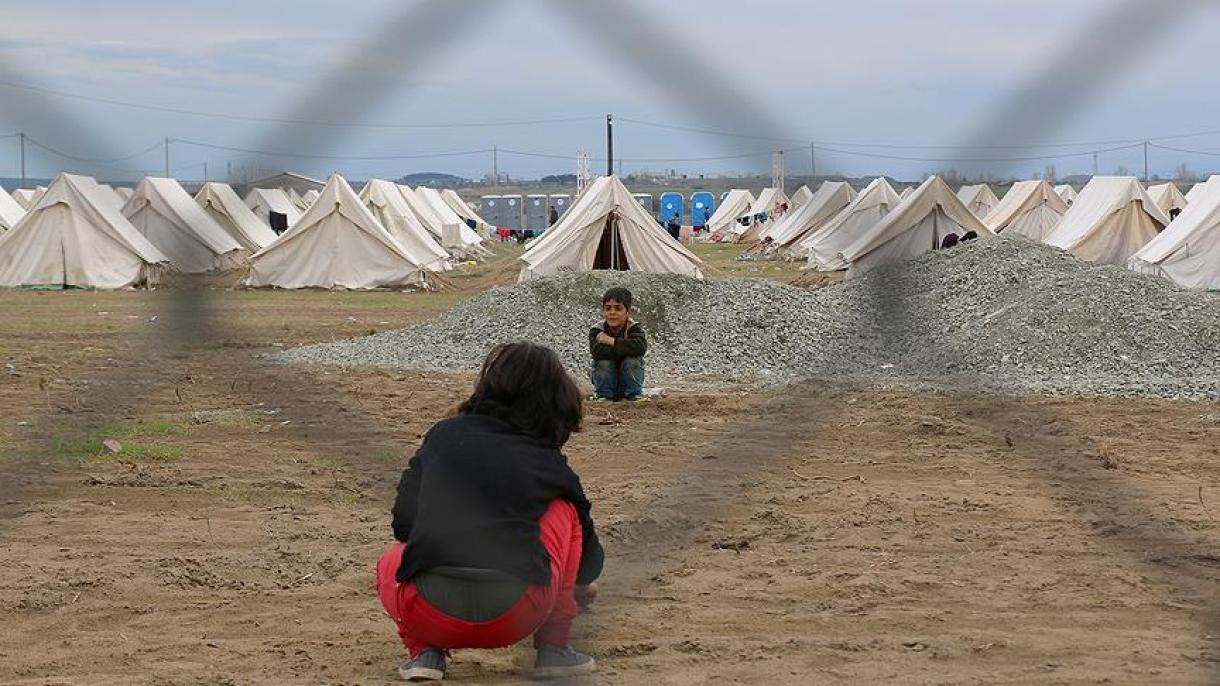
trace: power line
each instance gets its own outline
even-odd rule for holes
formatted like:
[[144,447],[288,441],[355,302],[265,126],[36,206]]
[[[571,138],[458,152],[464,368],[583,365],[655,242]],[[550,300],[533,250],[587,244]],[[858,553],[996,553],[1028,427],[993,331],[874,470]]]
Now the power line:
[[358,156],[305,154],[276,151],[270,151],[224,146],[201,142],[175,138],[172,142],[198,147],[247,154],[275,157],[348,161],[381,161],[440,158],[466,156],[491,153],[493,149],[486,149],[452,152],[430,153],[401,155]]
[[1207,151],[1186,149],[1150,143],[1150,147],[1156,148],[1161,150],[1187,154],[1192,154],[1206,156],[1220,157],[1220,152],[1214,151]]
[[1141,141],[1134,144],[1103,149],[1045,155],[1001,158],[930,158],[894,155],[837,149],[818,145],[817,150],[852,156],[891,160],[933,163],[957,163],[961,164],[976,163],[1008,163],[1049,160],[1089,156],[1096,154],[1135,149],[1143,146],[1145,142]]
[[54,96],[135,109],[208,118],[265,123],[344,128],[391,129],[441,129],[486,128],[544,125],[575,122],[600,120],[602,117],[566,117],[494,122],[407,123],[365,123],[277,118],[193,110],[76,94],[22,83],[0,80],[0,86],[37,92]]
[[162,143],[159,142],[139,152],[126,156],[114,159],[97,159],[80,157],[67,153],[45,144],[27,135],[26,134],[25,139],[36,147],[62,158],[72,161],[91,164],[108,165],[133,160],[161,147]]

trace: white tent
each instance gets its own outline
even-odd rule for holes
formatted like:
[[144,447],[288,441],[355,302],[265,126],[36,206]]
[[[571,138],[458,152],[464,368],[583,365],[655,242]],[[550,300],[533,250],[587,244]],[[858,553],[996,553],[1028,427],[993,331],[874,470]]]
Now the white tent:
[[1169,222],[1168,217],[1149,196],[1140,182],[1134,177],[1099,176],[1092,179],[1085,187],[1057,227],[1046,240],[1047,244],[1069,251],[1084,260],[1105,264],[1123,265],[1141,248],[1154,238]]
[[18,203],[0,186],[0,233],[11,229],[26,214],[26,209]]
[[848,277],[854,276],[886,264],[907,260],[939,248],[950,233],[961,237],[972,231],[980,237],[993,236],[992,232],[975,216],[939,176],[932,176],[888,214],[841,251],[841,259],[848,267]]
[[898,195],[884,177],[879,177],[862,190],[850,204],[820,228],[798,243],[798,250],[809,256],[808,268],[829,271],[846,269],[848,265],[841,260],[841,252],[866,231],[876,224],[901,203]]
[[33,204],[35,199],[38,194],[38,191],[34,189],[17,189],[11,194],[14,200],[22,207],[28,210]]
[[1067,202],[1044,180],[1031,180],[1015,183],[995,208],[983,219],[983,223],[994,232],[1010,236],[1021,236],[1041,242],[1053,231],[1069,208]]
[[801,208],[813,198],[814,192],[806,185],[802,185],[799,189],[790,196],[790,210],[795,210]]
[[755,204],[755,198],[748,190],[734,189],[723,199],[708,222],[709,237],[715,241],[735,240],[741,220],[749,217],[750,208]]
[[1070,206],[1075,201],[1078,195],[1075,189],[1070,185],[1065,184],[1054,187],[1054,191]]
[[283,191],[277,188],[273,189],[256,188],[249,191],[244,202],[262,222],[271,225],[270,213],[275,212],[286,216],[289,228],[294,226],[301,217],[301,213]]
[[397,186],[389,181],[374,179],[367,183],[359,196],[361,200],[382,225],[406,250],[415,262],[434,272],[451,270],[450,256],[420,223],[408,206]]
[[295,189],[289,187],[283,189],[285,194],[295,207],[302,213],[309,208],[310,203],[303,198]]
[[846,182],[828,181],[823,183],[806,204],[780,218],[764,235],[764,239],[771,238],[771,247],[786,251],[800,241],[819,229],[851,203],[857,195],[854,189]]
[[245,255],[243,247],[194,201],[175,179],[148,177],[139,183],[132,198],[122,207],[122,212],[136,229],[170,259],[178,270],[184,273],[199,273],[235,269],[243,264]]
[[196,203],[234,239],[244,248],[252,253],[259,251],[274,242],[276,235],[269,226],[261,221],[228,184],[215,182],[205,183],[195,197]]
[[452,189],[443,189],[440,193],[441,197],[452,210],[460,217],[467,220],[473,220],[478,227],[483,227],[485,231],[493,228]]
[[163,274],[173,269],[168,258],[134,228],[106,196],[98,184],[92,178],[61,174],[39,200],[11,230],[0,235],[0,287],[48,286],[114,289],[157,283]]
[[751,221],[747,226],[737,225],[734,230],[737,234],[737,242],[755,242],[762,239],[763,235],[776,223],[780,220],[790,206],[790,201],[782,189],[776,188],[764,188],[748,212]]
[[908,198],[917,188],[917,186],[909,186],[899,193],[899,199],[904,200]]
[[465,222],[465,218],[455,212],[436,189],[421,186],[415,189],[417,195],[428,207],[441,223],[442,229],[442,235],[450,235],[455,229],[457,238],[453,247],[465,251],[469,254],[487,254],[482,247],[483,239]]
[[1177,211],[1183,210],[1187,206],[1188,201],[1175,184],[1170,182],[1157,185],[1148,188],[1148,195],[1167,216],[1172,216]]
[[521,259],[523,265],[520,277],[522,281],[564,272],[610,269],[679,274],[702,279],[701,261],[661,228],[657,222],[633,197],[617,176],[597,178],[576,201],[564,217],[531,245]]
[[1162,276],[1185,288],[1198,289],[1220,289],[1220,176],[1212,176],[1209,181],[1194,188],[1195,197],[1170,225],[1135,254],[1129,262],[1129,267],[1135,271]]
[[244,283],[249,286],[292,289],[307,288],[344,288],[353,290],[420,285],[425,284],[425,269],[411,259],[407,251],[377,220],[342,177],[335,173],[313,205],[290,230],[281,235],[269,246],[251,258],[251,270]]
[[312,205],[317,199],[320,195],[319,190],[309,189],[302,195],[302,199],[307,203],[307,207]]
[[999,199],[988,185],[984,184],[962,186],[959,190],[957,196],[975,216],[981,219],[987,216],[999,203]]
[[1193,202],[1200,192],[1201,193],[1207,184],[1205,182],[1196,184],[1184,195],[1187,203]]
[[480,245],[481,240],[450,208],[443,217],[423,193],[408,186],[397,186],[407,205],[419,222],[445,250],[455,257],[462,259],[474,256],[480,256],[486,252]]

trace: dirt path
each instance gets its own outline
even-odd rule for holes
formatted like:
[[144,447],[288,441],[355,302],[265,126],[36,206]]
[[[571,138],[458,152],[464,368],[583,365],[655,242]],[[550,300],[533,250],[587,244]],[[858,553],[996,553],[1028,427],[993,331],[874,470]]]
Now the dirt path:
[[[782,394],[685,393],[640,406],[596,406],[568,451],[594,499],[610,555],[603,603],[581,623],[579,640],[604,666],[595,683],[783,683],[895,681],[909,683],[1216,683],[1220,674],[1220,556],[1220,408],[1207,404],[1043,399],[1027,401],[889,393],[812,383]],[[0,490],[0,683],[392,683],[400,648],[371,591],[371,566],[388,539],[388,506],[405,455],[469,387],[469,376],[284,368],[256,361],[259,350],[398,327],[453,303],[451,295],[238,293],[223,293],[220,310],[231,333],[185,354],[138,357],[165,303],[157,294],[2,294],[0,332],[0,435],[5,442]],[[526,651],[459,652],[452,676],[468,683],[515,683]],[[107,459],[95,455],[106,437],[120,441],[125,452]]]

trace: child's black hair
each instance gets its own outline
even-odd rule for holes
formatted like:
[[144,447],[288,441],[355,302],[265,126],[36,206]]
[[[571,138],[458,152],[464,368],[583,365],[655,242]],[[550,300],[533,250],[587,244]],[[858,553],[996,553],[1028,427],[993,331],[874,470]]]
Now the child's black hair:
[[511,425],[518,431],[553,447],[562,447],[573,432],[580,432],[583,416],[581,393],[555,352],[545,346],[522,342],[498,345],[486,358],[472,395],[458,407],[458,414],[475,414],[495,417]]
[[620,287],[608,289],[603,297],[602,302],[603,306],[611,301],[620,303],[628,310],[632,309],[633,300],[633,296],[630,290]]

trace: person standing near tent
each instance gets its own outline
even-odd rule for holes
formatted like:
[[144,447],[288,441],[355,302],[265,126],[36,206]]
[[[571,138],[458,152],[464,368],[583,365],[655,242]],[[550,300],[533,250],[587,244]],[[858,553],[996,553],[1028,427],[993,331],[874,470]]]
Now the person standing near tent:
[[675,240],[679,240],[681,227],[680,218],[676,212],[669,220],[667,224],[667,231]]
[[552,349],[529,343],[499,345],[486,358],[472,395],[457,409],[457,414],[434,425],[402,475],[392,512],[395,543],[379,560],[376,572],[377,593],[412,658],[399,668],[401,678],[412,681],[435,681],[445,678],[446,651],[459,648],[484,649],[508,647],[533,634],[537,654],[534,678],[568,678],[594,672],[595,661],[569,647],[571,625],[581,609],[595,600],[604,558],[583,486],[561,450],[572,433],[580,430],[583,414],[580,391]]
[[551,205],[549,209],[549,222],[548,226],[554,226],[559,220],[559,214],[557,209],[555,205]]
[[702,229],[706,231],[710,230],[710,222],[712,213],[709,207],[704,207],[703,212],[703,225]]
[[647,349],[646,333],[639,324],[630,318],[633,304],[633,294],[626,288],[612,288],[604,294],[602,307],[603,323],[592,328],[589,335],[593,366],[591,378],[595,391],[595,399],[604,401],[639,400],[643,397],[645,376],[644,359]]

